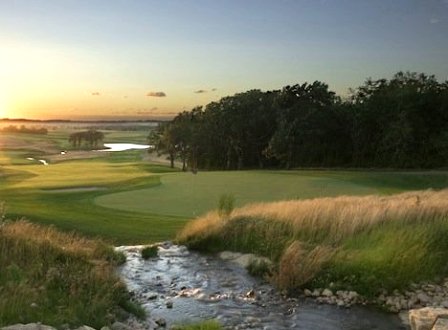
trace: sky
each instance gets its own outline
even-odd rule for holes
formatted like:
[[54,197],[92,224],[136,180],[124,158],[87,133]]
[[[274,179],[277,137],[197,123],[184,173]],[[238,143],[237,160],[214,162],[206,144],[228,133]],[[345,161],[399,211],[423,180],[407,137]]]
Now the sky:
[[349,88],[357,88],[368,78],[390,78],[398,71],[414,71],[434,75],[440,81],[448,80],[448,0],[159,0],[0,0],[0,117],[39,119],[147,119],[173,117],[176,113],[251,89],[272,90],[288,85],[319,80],[328,84],[331,90],[342,96],[348,95]]

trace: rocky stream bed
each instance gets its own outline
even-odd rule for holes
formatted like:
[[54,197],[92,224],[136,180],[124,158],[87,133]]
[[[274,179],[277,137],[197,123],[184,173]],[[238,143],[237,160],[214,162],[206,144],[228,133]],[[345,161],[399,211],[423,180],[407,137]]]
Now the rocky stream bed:
[[231,261],[190,251],[184,247],[166,243],[159,246],[158,257],[146,260],[142,259],[139,245],[116,248],[126,254],[127,261],[118,271],[136,300],[147,310],[149,317],[144,328],[155,328],[158,324],[169,329],[172,325],[211,319],[216,319],[228,329],[293,329],[312,330],[316,329],[327,330],[351,330],[378,329],[387,330],[408,329],[397,315],[381,312],[365,306],[353,306],[349,308],[319,303],[314,298],[288,298],[283,296],[269,284],[248,274],[246,269]]

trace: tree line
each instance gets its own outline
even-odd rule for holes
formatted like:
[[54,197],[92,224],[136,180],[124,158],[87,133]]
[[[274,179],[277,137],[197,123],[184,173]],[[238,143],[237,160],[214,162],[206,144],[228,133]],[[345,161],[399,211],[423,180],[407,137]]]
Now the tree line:
[[9,125],[9,126],[2,128],[0,128],[0,132],[7,133],[31,134],[35,134],[46,135],[48,134],[48,130],[45,128],[25,127],[27,126],[22,125],[18,127],[14,125]]
[[434,77],[422,73],[398,72],[390,79],[368,80],[361,86],[351,91],[351,96],[344,100],[329,89],[328,85],[320,81],[286,86],[279,90],[268,91],[252,90],[223,98],[218,101],[180,113],[172,121],[162,124],[148,136],[148,140],[159,154],[167,154],[173,167],[174,160],[179,159],[183,165],[183,169],[243,169],[247,168],[340,167],[423,168],[441,167],[448,165],[448,80],[440,84]]

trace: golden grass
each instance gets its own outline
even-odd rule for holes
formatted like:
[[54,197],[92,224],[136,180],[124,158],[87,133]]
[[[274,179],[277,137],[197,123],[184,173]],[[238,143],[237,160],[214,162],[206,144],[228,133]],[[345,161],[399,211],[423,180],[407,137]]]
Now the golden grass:
[[38,321],[59,327],[63,324],[79,325],[88,324],[98,328],[110,322],[110,317],[117,313],[123,308],[130,311],[134,308],[137,314],[142,312],[128,301],[129,297],[124,285],[115,274],[114,267],[124,256],[117,255],[111,247],[98,240],[86,239],[74,234],[58,232],[55,228],[37,225],[22,220],[11,222],[0,222],[0,292],[0,326],[20,322],[26,323]]
[[39,245],[47,244],[59,249],[63,250],[68,253],[80,255],[89,259],[93,259],[101,257],[107,247],[105,243],[99,240],[93,240],[82,237],[74,233],[67,233],[56,230],[55,228],[50,226],[46,227],[28,222],[24,220],[19,220],[21,221],[9,222],[1,228],[1,235],[6,238],[10,238],[19,241],[26,241],[38,244]]
[[387,275],[390,286],[415,280],[424,279],[445,271],[448,244],[445,237],[448,231],[448,190],[435,191],[430,190],[404,193],[391,196],[346,196],[254,204],[233,210],[229,217],[220,217],[216,211],[189,223],[178,236],[179,241],[195,248],[216,251],[222,249],[228,249],[261,254],[271,258],[277,263],[277,270],[272,278],[278,286],[284,288],[295,288],[313,280],[323,270],[332,273],[326,279],[343,279],[354,272],[359,272],[353,283],[368,291],[370,283],[379,284]]
[[280,260],[279,264],[279,268],[273,279],[274,281],[280,288],[285,289],[298,287],[308,282],[315,277],[325,263],[329,261],[332,256],[334,256],[336,251],[330,247],[324,246],[317,246],[311,249],[304,246],[303,242],[295,241],[287,247]]
[[[293,230],[297,232],[306,230],[316,233],[325,231],[331,241],[335,242],[384,222],[400,220],[405,221],[428,221],[437,217],[448,217],[448,190],[441,191],[426,191],[410,192],[389,196],[343,196],[331,198],[318,198],[306,200],[296,200],[253,204],[234,210],[227,221],[243,218],[253,218],[284,222],[290,225]],[[187,225],[180,235],[181,239],[196,235],[206,235],[205,231],[218,231],[224,224],[217,213],[212,212]]]
[[178,235],[177,240],[184,241],[194,237],[198,239],[215,234],[218,234],[227,222],[227,220],[221,217],[217,211],[211,211],[201,217],[189,222]]

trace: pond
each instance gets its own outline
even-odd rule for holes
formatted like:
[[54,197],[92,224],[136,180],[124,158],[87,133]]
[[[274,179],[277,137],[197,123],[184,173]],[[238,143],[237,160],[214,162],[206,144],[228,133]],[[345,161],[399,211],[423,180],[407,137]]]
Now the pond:
[[97,150],[100,151],[113,151],[111,152],[120,151],[133,150],[154,148],[153,147],[152,145],[148,145],[129,143],[105,143],[104,146],[106,149]]

